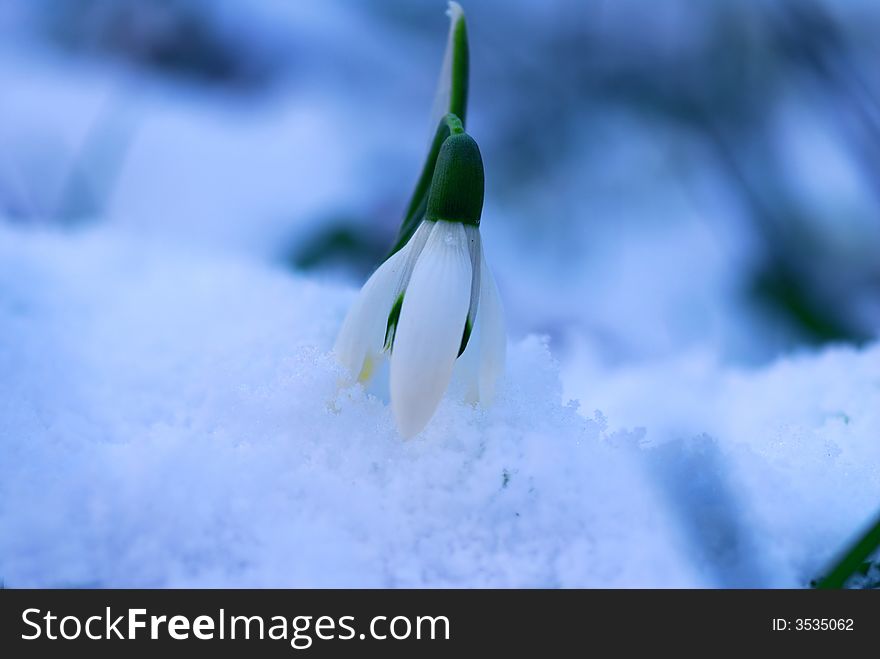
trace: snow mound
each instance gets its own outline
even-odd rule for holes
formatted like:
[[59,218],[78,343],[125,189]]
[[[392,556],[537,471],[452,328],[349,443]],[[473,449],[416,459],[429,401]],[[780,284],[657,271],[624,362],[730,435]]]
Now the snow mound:
[[412,442],[397,437],[387,404],[356,386],[339,388],[342,375],[327,352],[354,291],[315,283],[262,264],[216,259],[132,240],[104,231],[74,236],[0,228],[0,386],[0,577],[7,586],[279,586],[655,586],[698,585],[670,515],[630,451],[636,436],[608,432],[603,417],[583,418],[574,404],[562,405],[558,368],[541,339],[531,337],[511,347],[508,372],[495,407],[475,409],[448,395],[428,429]]
[[591,401],[622,426],[642,431],[639,458],[662,490],[688,540],[689,552],[703,580],[722,587],[804,586],[823,572],[841,549],[878,514],[880,494],[880,343],[861,348],[841,346],[781,358],[768,366],[750,370],[720,365],[711,352],[689,352],[671,359],[626,366],[605,367],[587,344],[562,369],[565,395]]

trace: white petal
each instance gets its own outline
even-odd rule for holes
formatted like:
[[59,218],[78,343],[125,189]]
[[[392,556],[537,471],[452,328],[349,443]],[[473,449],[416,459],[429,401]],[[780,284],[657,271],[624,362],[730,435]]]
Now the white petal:
[[416,264],[404,298],[391,359],[390,380],[391,405],[399,430],[404,437],[410,437],[421,431],[431,418],[449,383],[458,352],[469,305],[472,271],[464,226],[456,222],[437,221]]
[[480,337],[481,331],[479,315],[475,322],[466,348],[456,361],[453,372],[453,380],[460,383],[463,388],[463,396],[465,401],[472,404],[477,403],[480,399],[479,395]]
[[494,277],[486,262],[485,255],[481,249],[481,291],[476,324],[480,328],[479,343],[479,397],[482,404],[487,405],[492,401],[497,381],[503,372],[506,353],[506,335],[502,307]]
[[464,399],[469,403],[475,403],[479,401],[479,346],[480,328],[478,314],[481,285],[481,273],[482,245],[478,227],[471,225],[465,225],[465,231],[468,239],[469,253],[473,271],[471,293],[467,318],[471,325],[471,331],[465,351],[459,356],[454,367],[453,376],[455,381],[463,383],[464,387]]
[[401,277],[406,263],[408,248],[408,244],[381,265],[366,282],[346,316],[334,346],[334,352],[339,363],[349,370],[356,378],[364,380],[368,379],[380,359],[389,313],[399,289]]
[[479,303],[481,283],[481,276],[480,276],[482,253],[482,243],[478,226],[468,224],[464,225],[466,237],[468,242],[469,254],[472,267],[472,277],[471,294],[469,303],[468,318],[471,324],[472,330],[475,324]]
[[415,265],[417,259],[434,227],[432,223],[422,222],[406,245],[384,262],[371,276],[362,288],[357,298],[347,314],[335,343],[334,352],[340,364],[347,368],[358,380],[367,381],[381,364],[388,319],[392,307],[399,294],[404,291]]
[[428,239],[434,228],[434,223],[423,220],[407,243],[400,251],[406,253],[398,292],[403,291],[408,284],[418,259]]
[[458,22],[464,20],[464,13],[462,7],[456,2],[448,2],[447,14],[450,18],[450,28],[439,80],[431,116],[430,137],[433,141],[434,134],[440,121],[450,110],[453,64],[452,59],[454,55],[454,36]]

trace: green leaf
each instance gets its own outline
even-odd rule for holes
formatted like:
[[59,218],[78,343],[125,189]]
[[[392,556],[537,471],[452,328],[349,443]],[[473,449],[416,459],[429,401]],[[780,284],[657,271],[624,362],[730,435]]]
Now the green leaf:
[[880,517],[875,522],[853,544],[837,561],[828,572],[826,576],[819,579],[815,586],[818,589],[839,589],[844,587],[851,577],[858,573],[865,561],[880,548]]
[[400,227],[397,239],[386,259],[403,247],[408,241],[425,215],[427,200],[437,159],[443,142],[450,136],[464,132],[468,90],[469,66],[469,50],[464,12],[457,2],[449,2],[450,29],[432,114],[432,126],[436,126],[436,131],[429,147],[428,154]]
[[435,98],[431,124],[435,126],[445,114],[453,113],[465,123],[468,92],[469,64],[469,50],[466,24],[463,10],[457,2],[450,2],[447,14],[450,18],[450,26],[447,43]]

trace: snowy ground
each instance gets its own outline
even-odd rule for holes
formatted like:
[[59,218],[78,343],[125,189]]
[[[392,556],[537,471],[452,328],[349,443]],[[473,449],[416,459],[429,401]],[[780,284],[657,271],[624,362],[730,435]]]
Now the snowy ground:
[[497,406],[477,411],[448,397],[425,433],[407,444],[396,436],[387,404],[357,388],[338,389],[340,374],[327,352],[354,290],[315,283],[255,262],[182,253],[106,230],[73,235],[5,228],[0,235],[0,401],[3,477],[0,481],[0,578],[12,586],[804,586],[873,510],[880,495],[880,347],[833,350],[786,360],[754,372],[727,371],[703,360],[647,366],[641,374],[589,368],[586,349],[565,371],[566,393],[580,402],[564,404],[559,368],[539,337],[527,337],[511,345],[509,367]]

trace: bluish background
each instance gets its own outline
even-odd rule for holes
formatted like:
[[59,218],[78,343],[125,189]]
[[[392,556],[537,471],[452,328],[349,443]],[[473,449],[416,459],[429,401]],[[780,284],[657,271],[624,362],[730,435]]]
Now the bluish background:
[[[641,2],[484,2],[466,7],[471,37],[470,131],[481,144],[488,171],[484,227],[514,333],[547,332],[559,350],[569,349],[572,327],[612,363],[667,354],[692,345],[708,345],[728,359],[756,364],[800,345],[866,341],[880,328],[880,114],[877,34],[880,11],[870,2],[665,2],[661,9]],[[252,252],[302,270],[359,284],[388,247],[418,172],[430,131],[427,121],[446,35],[441,2],[382,1],[314,3],[174,0],[6,1],[0,11],[0,207],[6,222],[79,227],[98,222],[127,225],[133,233]]]

